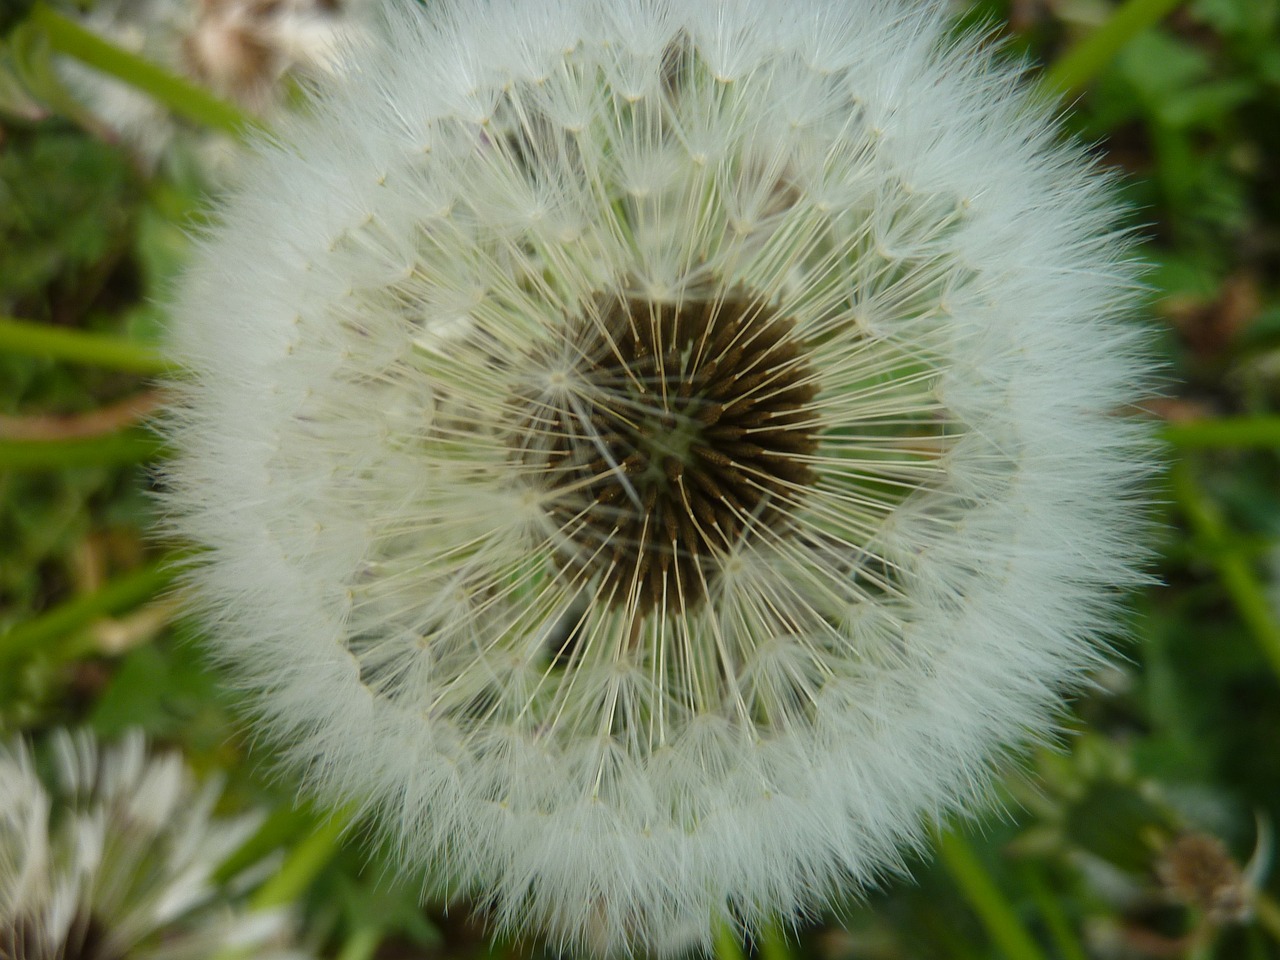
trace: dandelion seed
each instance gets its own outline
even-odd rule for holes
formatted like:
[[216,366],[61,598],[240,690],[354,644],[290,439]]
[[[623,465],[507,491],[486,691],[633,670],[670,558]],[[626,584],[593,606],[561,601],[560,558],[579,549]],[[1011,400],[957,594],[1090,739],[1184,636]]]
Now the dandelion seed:
[[900,850],[922,845],[928,819],[979,802],[1001,756],[1052,729],[1061,698],[1096,663],[1141,549],[1139,480],[1150,468],[1145,429],[1113,413],[1140,395],[1149,373],[1140,335],[1126,324],[1135,273],[1106,183],[976,39],[954,40],[938,7],[906,2],[495,2],[400,15],[350,78],[270,144],[204,244],[178,306],[174,341],[193,374],[174,413],[173,528],[207,549],[193,576],[218,654],[252,693],[257,715],[318,792],[363,806],[434,889],[475,896],[504,928],[544,928],[558,944],[657,952],[710,943],[719,923],[752,929],[773,915],[805,912],[900,867]]
[[128,957],[140,960],[206,960],[211,956],[250,954],[263,960],[300,960],[307,955],[288,948],[289,918],[282,910],[249,915],[230,909],[213,881],[214,872],[255,830],[261,819],[252,815],[229,819],[211,816],[220,791],[216,782],[198,788],[177,754],[148,758],[142,735],[132,734],[116,747],[101,750],[90,735],[58,733],[53,739],[50,759],[54,780],[49,787],[42,782],[30,755],[21,741],[0,745],[0,956],[8,960],[111,960]]

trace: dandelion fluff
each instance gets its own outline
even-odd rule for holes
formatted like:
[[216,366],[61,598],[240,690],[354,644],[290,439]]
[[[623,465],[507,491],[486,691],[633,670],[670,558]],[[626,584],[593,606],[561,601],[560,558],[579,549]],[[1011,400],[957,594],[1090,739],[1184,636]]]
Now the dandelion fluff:
[[[89,733],[59,731],[52,736],[45,779],[21,740],[0,741],[0,956],[8,960],[105,960],[127,957],[137,960],[206,960],[213,956],[250,955],[261,960],[305,960],[307,954],[289,946],[292,922],[287,910],[260,911],[250,915],[230,907],[213,874],[259,827],[262,817],[253,813],[231,818],[212,816],[222,785],[213,780],[198,786],[178,754],[148,755],[144,736],[134,731],[116,745],[102,748]],[[233,880],[242,886],[254,876],[241,872]]]
[[387,39],[268,145],[206,239],[179,299],[173,339],[191,374],[174,413],[173,526],[206,549],[192,574],[216,651],[250,692],[261,724],[322,795],[362,806],[391,836],[405,865],[445,891],[475,896],[505,928],[543,927],[557,943],[626,950],[707,946],[719,922],[744,926],[813,909],[900,866],[900,850],[921,845],[928,820],[978,803],[1001,756],[1051,729],[1062,697],[1097,660],[1140,552],[1139,478],[1150,468],[1143,429],[1116,414],[1143,390],[1149,368],[1132,327],[1133,271],[1106,180],[1057,131],[1016,75],[973,39],[955,39],[937,7],[898,0],[668,3],[661,0],[492,1],[395,14]]

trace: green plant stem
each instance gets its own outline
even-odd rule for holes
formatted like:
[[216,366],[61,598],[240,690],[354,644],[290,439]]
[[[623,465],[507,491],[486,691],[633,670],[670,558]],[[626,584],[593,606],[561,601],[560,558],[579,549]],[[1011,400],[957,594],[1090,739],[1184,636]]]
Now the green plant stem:
[[257,120],[199,86],[105,40],[42,3],[37,3],[29,15],[29,20],[43,30],[52,50],[72,57],[102,72],[121,80],[150,95],[181,117],[206,126],[240,136],[261,125]]
[[253,909],[265,910],[293,903],[305,892],[322,869],[331,861],[338,851],[342,835],[349,823],[348,812],[337,811],[292,848],[280,869],[256,891],[251,901]]
[[1258,446],[1263,447],[1273,446],[1280,450],[1280,416],[1254,416],[1235,418],[1207,419],[1167,424],[1162,431],[1162,436],[1171,445],[1183,448],[1213,448]]
[[774,920],[764,927],[760,934],[758,948],[759,960],[791,960],[791,949],[782,926],[778,921]]
[[1276,942],[1280,944],[1280,906],[1265,891],[1259,891],[1255,894],[1254,907],[1254,915],[1258,923]]
[[120,613],[147,601],[172,582],[179,568],[173,557],[162,559],[110,582],[96,591],[78,596],[31,620],[19,624],[0,637],[0,663],[26,655],[37,650],[48,652],[56,643],[86,627],[99,618]]
[[1185,960],[1211,960],[1215,955],[1215,946],[1217,939],[1217,928],[1198,911],[1193,911],[1190,920],[1192,932],[1190,936],[1190,942],[1184,953]]
[[1170,472],[1170,485],[1174,498],[1195,535],[1204,544],[1206,557],[1214,566],[1242,621],[1253,636],[1276,676],[1280,679],[1280,626],[1272,612],[1264,587],[1255,574],[1245,553],[1231,546],[1227,524],[1221,510],[1196,484],[1186,463],[1177,463]]
[[715,937],[715,960],[745,960],[743,947],[737,931],[732,924],[726,921],[719,921]]
[[346,939],[336,960],[371,960],[382,938],[381,934],[375,927],[362,927],[357,929]]
[[1044,954],[1023,926],[1015,911],[986,871],[977,855],[967,841],[955,829],[939,833],[938,842],[941,859],[965,898],[978,916],[998,950],[1010,960],[1044,960]]
[[1183,0],[1126,0],[1105,23],[1075,44],[1050,67],[1042,79],[1043,86],[1057,96],[1073,94],[1081,90],[1107,67],[1124,46],[1140,32],[1154,25],[1174,9]]
[[301,808],[289,805],[280,805],[274,807],[255,833],[224,859],[213,874],[213,881],[217,884],[225,884],[263,859],[273,851],[289,844],[300,834],[302,828],[309,827],[316,817],[308,807]]
[[[225,860],[215,874],[216,882],[224,883],[280,845],[292,843],[282,865],[250,898],[250,907],[256,911],[267,911],[295,905],[338,851],[342,834],[350,821],[349,810],[337,810],[294,843],[294,828],[300,819],[308,823],[314,822],[310,810],[279,809],[269,817],[256,834]],[[353,932],[344,944],[337,960],[370,960],[383,936],[376,927],[361,926]],[[253,960],[244,947],[232,947],[216,953],[210,960]]]
[[1087,953],[1079,941],[1064,910],[1060,901],[1048,887],[1041,872],[1033,867],[1028,866],[1021,873],[1022,882],[1036,904],[1043,919],[1053,943],[1062,960],[1088,960]]
[[166,361],[154,347],[122,338],[57,327],[0,316],[0,350],[27,355],[104,367],[125,372],[156,376],[174,372],[175,367]]
[[132,428],[103,436],[62,440],[0,440],[0,470],[31,471],[70,469],[74,468],[136,464],[159,458],[163,454],[164,445],[156,436],[142,429]]

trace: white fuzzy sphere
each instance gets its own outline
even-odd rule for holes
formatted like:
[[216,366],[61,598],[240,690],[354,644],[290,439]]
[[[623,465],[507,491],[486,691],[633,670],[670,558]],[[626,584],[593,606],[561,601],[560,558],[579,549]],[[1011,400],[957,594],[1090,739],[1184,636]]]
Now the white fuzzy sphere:
[[896,868],[931,818],[980,802],[996,760],[1051,728],[1062,697],[1096,661],[1140,552],[1139,480],[1150,467],[1144,429],[1119,415],[1149,379],[1140,336],[1124,320],[1134,301],[1133,270],[1106,183],[1021,87],[1017,71],[949,32],[940,7],[903,0],[489,0],[398,13],[385,42],[353,64],[350,83],[279,132],[204,242],[176,308],[174,344],[190,371],[174,413],[173,526],[205,549],[192,574],[216,651],[250,692],[261,724],[324,796],[358,804],[388,831],[407,866],[442,891],[473,895],[507,928],[543,927],[557,943],[627,950],[707,946],[719,921],[746,927],[807,910]]

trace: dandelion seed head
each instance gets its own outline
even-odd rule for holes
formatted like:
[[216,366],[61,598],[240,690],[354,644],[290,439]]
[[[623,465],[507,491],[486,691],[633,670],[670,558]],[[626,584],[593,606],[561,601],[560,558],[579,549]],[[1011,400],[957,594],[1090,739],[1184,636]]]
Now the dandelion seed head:
[[1062,697],[1096,661],[1142,550],[1139,481],[1150,467],[1144,429],[1113,412],[1136,399],[1149,376],[1140,334],[1126,324],[1136,273],[1106,183],[975,38],[955,40],[938,8],[903,2],[495,2],[395,15],[384,43],[269,146],[204,243],[179,302],[173,339],[192,372],[174,412],[173,528],[207,549],[192,575],[217,653],[253,694],[258,717],[317,791],[359,805],[392,836],[403,864],[441,890],[472,895],[507,929],[543,928],[556,943],[609,951],[708,946],[719,922],[750,929],[774,915],[803,913],[898,869],[931,818],[981,802],[993,769],[1010,750],[1050,731]]
[[[144,738],[134,731],[113,747],[101,747],[89,733],[57,731],[49,740],[48,779],[42,779],[27,745],[15,739],[0,745],[0,955],[8,960],[153,960],[201,960],[228,950],[248,950],[264,960],[304,960],[306,954],[289,946],[291,920],[285,910],[261,911],[252,916],[230,907],[213,876],[225,859],[250,837],[262,820],[256,813],[229,818],[212,815],[221,790],[216,781],[198,785],[177,754],[149,756]],[[250,874],[239,872],[236,881],[250,880]]]

